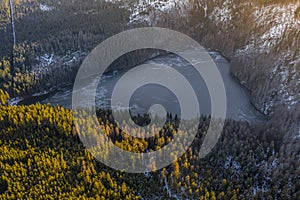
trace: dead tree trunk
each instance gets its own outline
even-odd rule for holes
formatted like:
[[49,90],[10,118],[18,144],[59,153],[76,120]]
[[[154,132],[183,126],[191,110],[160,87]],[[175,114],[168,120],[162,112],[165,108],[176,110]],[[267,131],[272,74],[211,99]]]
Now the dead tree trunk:
[[16,43],[15,25],[14,20],[13,3],[12,1],[14,0],[9,0],[10,14],[11,23],[12,33],[12,44],[11,48],[10,65],[10,72],[12,77],[11,84],[11,92],[13,95],[14,91],[14,78],[15,74],[14,63],[14,50]]
[[11,21],[12,33],[13,45],[16,45],[16,35],[15,31],[14,16],[13,4],[12,0],[9,0],[10,14]]

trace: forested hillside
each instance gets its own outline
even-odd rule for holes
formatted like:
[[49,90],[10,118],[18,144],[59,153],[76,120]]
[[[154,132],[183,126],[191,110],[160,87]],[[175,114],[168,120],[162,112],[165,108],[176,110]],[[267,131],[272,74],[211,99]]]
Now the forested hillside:
[[8,1],[1,1],[1,14],[0,27],[1,49],[0,76],[1,88],[11,93],[11,96],[24,96],[56,87],[73,81],[76,74],[77,70],[83,59],[95,46],[106,38],[124,30],[127,23],[127,12],[119,8],[115,5],[101,1],[80,1],[74,2],[66,1],[52,2],[54,1],[42,2],[34,0],[35,1],[14,1],[15,30],[17,43],[12,51],[12,33],[9,17],[10,14]]
[[[133,0],[13,0],[11,8],[8,0],[0,0],[0,177],[0,199],[194,199],[300,199],[300,75],[300,2],[296,0],[256,0],[252,1],[238,0],[168,0],[143,1]],[[209,49],[219,51],[231,61],[231,72],[241,83],[251,91],[251,100],[257,109],[268,116],[268,120],[261,124],[251,124],[227,120],[221,139],[211,153],[205,159],[199,159],[198,154],[210,120],[209,116],[202,116],[197,137],[190,149],[180,158],[171,165],[159,171],[143,174],[128,174],[111,169],[97,161],[85,148],[79,139],[77,131],[74,127],[72,111],[61,107],[48,105],[12,106],[7,101],[15,97],[27,97],[33,94],[46,93],[73,82],[81,62],[95,46],[105,39],[124,30],[144,26],[156,26],[170,28],[187,34]],[[101,128],[114,143],[121,148],[135,152],[154,151],[169,143],[176,134],[178,120],[168,114],[168,122],[158,136],[147,139],[139,139],[133,138],[121,131],[112,120],[110,110],[98,110],[98,117],[102,127],[94,127],[95,130]],[[160,52],[154,51],[137,51],[130,55],[126,55],[114,63],[116,67],[131,67]],[[11,10],[13,10],[14,25],[17,44],[13,44],[13,27],[11,23]]]
[[[116,171],[105,166],[93,158],[80,141],[73,125],[72,112],[63,108],[37,104],[29,106],[0,107],[0,199],[59,199],[63,198],[92,199],[262,199],[300,199],[299,158],[299,140],[284,144],[283,139],[284,133],[279,131],[277,126],[273,124],[268,124],[263,127],[252,127],[244,122],[227,121],[221,138],[213,152],[203,160],[198,158],[199,148],[207,129],[210,119],[202,116],[197,137],[193,144],[183,156],[168,167],[152,173],[140,174],[129,174]],[[157,149],[168,143],[176,133],[177,121],[170,116],[167,123],[158,136],[147,139],[138,139],[130,137],[118,129],[112,120],[110,111],[98,110],[98,116],[101,127],[110,139],[121,148],[134,152],[144,152]]]

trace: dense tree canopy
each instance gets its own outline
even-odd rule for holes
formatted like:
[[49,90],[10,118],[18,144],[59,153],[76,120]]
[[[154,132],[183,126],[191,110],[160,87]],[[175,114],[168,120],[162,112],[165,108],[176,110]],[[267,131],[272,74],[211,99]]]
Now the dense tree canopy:
[[[259,199],[263,197],[270,199],[278,198],[285,199],[289,198],[296,199],[300,197],[299,167],[299,142],[293,142],[286,144],[282,143],[282,133],[270,125],[259,127],[251,127],[245,122],[227,121],[221,140],[211,154],[203,159],[198,159],[198,152],[209,123],[209,118],[202,117],[199,127],[199,132],[193,144],[183,156],[164,169],[148,174],[127,174],[108,168],[93,158],[80,141],[73,125],[72,112],[63,108],[37,104],[38,105],[10,107],[0,106],[0,198],[9,199],[23,199],[27,198],[40,199],[74,198],[89,199],[151,199],[156,198],[163,199],[175,197],[194,199]],[[176,133],[176,127],[178,122],[170,117],[164,128],[155,138],[141,139],[130,137],[124,132],[118,129],[112,120],[110,111],[99,110],[98,115],[101,128],[112,141],[121,148],[135,152],[141,152],[158,149],[168,143]],[[88,120],[83,123],[90,123]]]

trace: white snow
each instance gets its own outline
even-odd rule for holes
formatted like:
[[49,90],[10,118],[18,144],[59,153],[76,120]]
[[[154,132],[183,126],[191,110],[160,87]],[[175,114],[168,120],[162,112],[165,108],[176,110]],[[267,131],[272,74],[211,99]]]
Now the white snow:
[[36,59],[38,62],[38,66],[36,66],[37,68],[41,67],[45,68],[55,64],[58,63],[62,63],[66,65],[71,65],[78,60],[79,60],[80,57],[87,55],[87,53],[79,51],[74,51],[76,52],[67,52],[66,55],[63,56],[57,55],[53,53],[49,54],[50,53],[45,53],[45,54],[38,57],[36,57]]
[[54,9],[55,8],[44,4],[40,4],[40,10],[43,11],[50,11]]
[[298,133],[296,133],[296,135],[295,139],[298,138],[300,138],[300,126],[298,129]]
[[45,54],[41,56],[38,58],[36,59],[39,60],[40,65],[44,67],[46,66],[50,66],[48,65],[52,64],[54,56],[53,52],[52,54]]
[[43,92],[35,93],[32,95],[30,96],[37,97],[42,96],[47,94],[50,92],[45,91]]
[[167,12],[175,8],[184,8],[189,2],[189,0],[139,0],[132,2],[133,1],[115,0],[106,0],[106,2],[113,2],[111,3],[121,2],[123,6],[121,7],[128,9],[131,13],[129,21],[129,23],[133,23],[144,22],[151,25],[152,19],[156,17],[155,16],[156,12]]
[[262,186],[256,185],[253,189],[253,195],[254,195],[258,194],[256,193],[260,191],[264,193],[265,192],[267,191],[267,187],[265,181]]
[[[253,37],[248,44],[235,52],[238,56],[241,52],[247,54],[253,52],[267,53],[276,47],[279,41],[285,41],[285,32],[291,30],[300,30],[300,18],[295,18],[295,10],[300,6],[300,2],[296,3],[283,5],[275,4],[269,6],[257,7],[253,14],[256,22],[256,26],[260,27],[264,27],[265,31],[262,33],[255,33]],[[294,105],[299,101],[300,95],[297,89],[300,87],[300,52],[296,52],[291,50],[285,52],[278,56],[273,68],[270,69],[270,80],[279,80],[279,85],[276,81],[273,83],[278,85],[277,98],[281,99],[281,103],[285,104],[289,109],[293,109]],[[273,107],[278,105],[270,99],[264,104],[264,112],[267,113],[272,110]]]
[[[299,5],[299,3],[295,3],[295,4],[282,5],[278,5],[274,6],[274,5],[263,7],[259,9],[256,10],[253,15],[254,15],[257,25],[261,26],[265,26],[267,29],[265,33],[260,37],[260,41],[262,42],[261,47],[262,48],[268,48],[272,46],[276,43],[276,40],[282,38],[285,31],[286,30],[293,28],[300,28],[300,23],[299,19],[296,19],[294,14],[296,9]],[[265,23],[268,22],[268,24]]]
[[[298,101],[300,97],[300,94],[296,94],[291,92],[290,84],[291,85],[295,87],[300,87],[299,76],[299,72],[297,68],[297,65],[299,69],[299,67],[298,60],[295,60],[291,62],[286,66],[280,65],[278,65],[273,69],[272,74],[273,77],[278,76],[280,77],[280,82],[281,82],[278,93],[282,97],[283,101],[288,107],[290,109],[294,108],[293,107]],[[295,81],[295,83],[289,83],[293,81]]]
[[[263,49],[267,49],[275,45],[278,39],[280,39],[284,36],[284,32],[289,29],[294,28],[300,28],[300,23],[298,19],[295,19],[295,15],[294,14],[299,4],[289,4],[285,6],[280,5],[276,6],[268,6],[258,10],[254,13],[254,15],[259,26],[260,25],[269,27],[266,31],[260,38],[261,44],[261,48]],[[264,24],[267,22],[272,22],[269,24]]]
[[172,198],[176,198],[174,199],[179,200],[178,196],[177,195],[173,193],[173,195],[171,190],[171,188],[170,190],[168,183],[167,178],[166,176],[164,180],[165,186],[165,188],[169,197]]
[[229,156],[226,157],[226,160],[224,166],[225,169],[229,169],[233,171],[235,174],[239,174],[240,172],[241,167],[240,163],[234,160],[234,157],[229,155]]
[[[299,18],[295,18],[295,11],[300,5],[300,3],[292,3],[294,4],[280,5],[273,5],[260,7],[256,7],[255,12],[254,10],[253,16],[258,27],[265,27],[266,31],[262,34],[258,33],[255,34],[259,34],[254,38],[243,48],[237,51],[237,53],[250,51],[253,50],[267,51],[277,43],[277,40],[283,38],[284,31],[291,29],[300,29],[300,22]],[[222,16],[221,21],[227,19]],[[225,10],[220,13],[227,13]]]
[[231,0],[226,0],[221,7],[215,7],[210,17],[211,20],[215,20],[217,23],[218,25],[220,22],[225,23],[230,23],[230,22],[232,18],[232,11],[230,7],[232,4]]
[[8,100],[8,104],[12,106],[19,105],[17,104],[25,99],[21,97],[15,97],[17,98],[13,98]]

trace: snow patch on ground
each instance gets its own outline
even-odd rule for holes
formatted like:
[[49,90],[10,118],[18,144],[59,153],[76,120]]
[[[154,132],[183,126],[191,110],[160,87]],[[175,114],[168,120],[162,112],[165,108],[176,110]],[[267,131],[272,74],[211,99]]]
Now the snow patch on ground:
[[223,23],[230,23],[230,22],[232,18],[232,12],[231,5],[234,3],[230,0],[225,0],[221,7],[215,7],[213,11],[210,16],[210,19],[215,21],[218,23],[216,24]]
[[43,11],[51,11],[55,8],[44,4],[40,4],[40,10]]
[[50,92],[44,91],[42,92],[34,93],[34,94],[30,96],[34,97],[37,97],[45,95],[49,93]]
[[253,195],[255,195],[259,192],[261,191],[263,193],[267,191],[267,186],[266,188],[265,182],[262,186],[256,185],[253,189]]
[[229,169],[233,171],[235,174],[239,174],[240,172],[241,166],[239,162],[235,161],[234,157],[232,156],[227,156],[226,159],[224,166],[225,169]]
[[54,55],[53,53],[51,54],[45,54],[41,56],[38,58],[36,58],[39,62],[40,65],[44,67],[47,66],[49,66],[54,61],[53,57],[54,59]]
[[165,188],[166,189],[168,196],[171,198],[175,198],[173,199],[179,200],[178,196],[176,194],[172,193],[172,191],[169,186],[168,182],[167,177],[164,178]]
[[295,12],[299,5],[299,3],[297,4],[289,4],[285,6],[280,5],[276,6],[270,6],[262,7],[262,9],[260,9],[256,10],[254,14],[257,24],[260,25],[266,26],[265,22],[271,22],[271,23],[267,25],[269,26],[268,30],[260,37],[261,41],[265,41],[262,44],[262,48],[267,48],[274,45],[275,44],[277,39],[284,37],[284,32],[289,29],[296,28],[300,28],[300,22],[298,18],[295,18]]
[[23,101],[25,99],[21,97],[15,97],[17,98],[13,98],[8,100],[8,104],[11,106],[15,106],[19,104],[19,102]]
[[51,53],[52,54],[47,53],[40,56],[36,57],[36,59],[38,63],[37,68],[45,68],[53,65],[58,63],[67,65],[71,65],[82,56],[87,55],[87,53],[79,51],[74,51],[76,52],[69,52],[65,54],[67,55],[62,56]]
[[300,126],[298,129],[298,132],[295,138],[300,138]]
[[151,25],[152,19],[156,17],[155,16],[157,12],[168,12],[175,8],[183,8],[188,5],[189,1],[190,0],[139,0],[135,1],[113,0],[106,0],[106,2],[118,3],[122,3],[122,7],[128,9],[131,13],[129,21],[129,23],[135,23],[144,22]]

